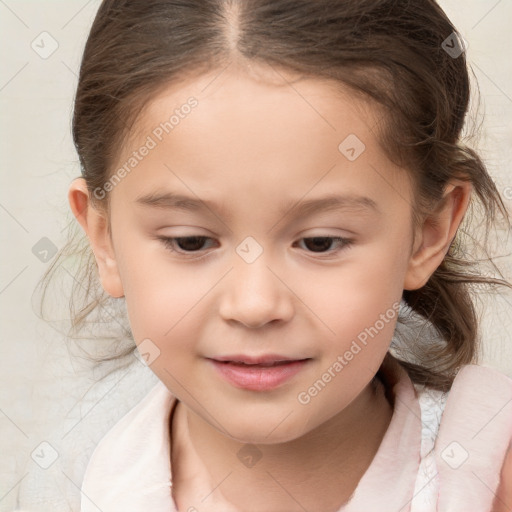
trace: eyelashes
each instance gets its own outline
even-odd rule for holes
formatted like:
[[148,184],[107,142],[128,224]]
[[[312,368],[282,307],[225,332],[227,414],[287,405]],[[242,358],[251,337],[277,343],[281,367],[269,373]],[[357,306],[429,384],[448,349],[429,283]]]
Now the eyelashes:
[[[187,236],[185,237],[157,237],[163,244],[165,248],[186,258],[198,258],[205,254],[204,247],[205,242],[209,240],[214,240],[210,237],[204,236]],[[326,254],[330,255],[335,254],[352,246],[353,240],[338,236],[334,237],[324,236],[316,236],[314,237],[307,237],[299,239],[298,242],[305,241],[305,251],[311,254]],[[338,244],[338,248],[334,251],[330,250],[326,252],[321,249],[329,248],[334,244]],[[309,249],[316,246],[320,251]],[[320,256],[320,258],[325,258],[325,256]]]
[[[164,237],[160,238],[166,247],[171,250],[176,250],[176,245],[184,244],[183,243],[185,240],[185,246],[191,246],[197,245],[198,241],[202,246],[205,240],[213,240],[209,237],[203,236],[189,236],[187,237]],[[182,246],[179,250],[186,252],[197,252],[198,249],[183,249]]]
[[[321,246],[326,246],[320,242],[324,241],[329,241],[329,243],[337,242],[341,246],[338,250],[349,247],[353,241],[343,237],[338,237],[319,236],[315,237],[310,237],[299,239],[306,241],[312,241],[314,245],[320,243]],[[317,251],[310,251],[314,253],[317,253]],[[337,252],[335,251],[329,251],[332,252]]]

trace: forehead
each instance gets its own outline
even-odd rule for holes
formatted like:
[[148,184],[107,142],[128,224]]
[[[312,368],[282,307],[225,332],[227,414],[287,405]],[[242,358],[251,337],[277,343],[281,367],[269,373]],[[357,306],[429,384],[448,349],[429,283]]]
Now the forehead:
[[[323,132],[338,140],[346,130],[368,140],[374,137],[372,131],[383,117],[379,107],[339,82],[331,79],[298,75],[291,72],[269,66],[232,64],[226,67],[196,76],[190,75],[178,82],[162,86],[146,103],[130,134],[130,139],[140,139],[171,119],[173,137],[163,137],[176,139],[181,133],[211,129],[214,123],[215,131],[209,133],[210,138],[218,134],[234,134],[247,136],[266,133],[274,139],[283,139],[287,134],[309,136]],[[189,116],[187,103],[192,97],[197,103],[197,108],[193,108]],[[192,121],[181,122],[189,117]]]
[[301,77],[269,68],[232,69],[228,68],[192,78],[164,88],[147,103],[138,120],[118,165],[122,163],[150,137],[155,145],[131,174],[132,197],[153,193],[156,187],[170,185],[171,190],[178,188],[190,195],[191,190],[212,197],[217,194],[224,201],[226,195],[245,197],[259,193],[267,200],[272,196],[278,201],[286,195],[292,199],[312,188],[329,192],[336,186],[353,195],[360,191],[350,189],[350,184],[363,184],[374,197],[382,196],[386,185],[396,195],[405,196],[394,182],[398,169],[387,159],[378,143],[377,134],[381,112],[356,94],[332,81]]

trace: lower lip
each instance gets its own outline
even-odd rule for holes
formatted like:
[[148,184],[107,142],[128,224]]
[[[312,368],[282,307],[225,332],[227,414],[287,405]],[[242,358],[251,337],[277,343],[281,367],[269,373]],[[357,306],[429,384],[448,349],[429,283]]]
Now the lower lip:
[[304,367],[308,360],[301,360],[280,364],[270,367],[266,367],[254,365],[250,365],[244,366],[239,364],[220,362],[215,360],[211,360],[214,366],[221,376],[236,387],[256,391],[264,391],[274,389],[288,380],[300,371]]

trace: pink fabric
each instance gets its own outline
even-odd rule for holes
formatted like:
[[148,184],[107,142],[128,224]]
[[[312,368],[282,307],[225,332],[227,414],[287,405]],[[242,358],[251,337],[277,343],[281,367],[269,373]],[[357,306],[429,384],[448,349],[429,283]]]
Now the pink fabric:
[[[436,445],[436,461],[440,477],[440,491],[438,507],[439,512],[489,512],[499,483],[500,473],[508,446],[512,439],[512,379],[492,369],[475,365],[467,365],[460,370],[452,387],[444,413]],[[457,466],[464,459],[463,464]]]
[[421,413],[415,390],[404,369],[397,364],[392,359],[386,358],[379,372],[385,381],[386,386],[394,400],[394,411],[389,427],[371,464],[361,479],[349,502],[340,508],[339,512],[386,511],[394,511],[409,512],[411,499],[420,462],[421,426]]
[[[390,358],[386,358],[380,372],[394,402],[393,417],[377,453],[348,503],[341,507],[339,512],[490,512],[506,450],[512,438],[512,379],[491,368],[473,365],[465,366],[459,371],[445,405],[438,436],[435,440],[435,461],[439,492],[433,490],[438,486],[424,486],[423,494],[436,492],[434,496],[424,496],[424,503],[433,502],[432,507],[411,505],[421,461],[422,423],[424,419],[418,398],[418,390],[412,383],[404,370]],[[82,512],[134,512],[150,510],[154,512],[178,512],[171,494],[171,483],[169,421],[178,401],[160,381],[146,397],[116,424],[104,437],[95,449],[86,471],[82,485]],[[197,507],[208,507],[210,497],[202,503],[199,497]]]

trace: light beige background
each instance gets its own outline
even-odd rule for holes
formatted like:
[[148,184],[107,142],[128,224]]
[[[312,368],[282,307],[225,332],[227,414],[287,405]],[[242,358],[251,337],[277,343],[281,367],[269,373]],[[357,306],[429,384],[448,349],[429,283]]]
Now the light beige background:
[[[69,341],[33,313],[32,295],[35,285],[49,263],[41,262],[31,250],[45,236],[58,248],[65,242],[66,226],[72,219],[66,200],[68,184],[80,172],[70,133],[72,104],[81,54],[90,25],[99,4],[98,0],[48,0],[42,1],[0,0],[0,30],[3,52],[0,79],[0,104],[2,112],[0,209],[2,260],[0,275],[1,348],[0,369],[0,512],[23,506],[27,510],[69,511],[79,509],[79,489],[84,468],[92,450],[106,430],[141,398],[156,381],[156,377],[135,359],[129,368],[117,371],[98,384],[98,374],[92,374],[85,363],[68,353]],[[512,3],[508,0],[444,0],[440,3],[468,41],[467,55],[477,77],[481,92],[480,120],[482,124],[480,144],[483,155],[510,208],[512,201],[512,67],[510,35],[512,27]],[[483,311],[484,362],[512,376],[512,299],[509,293],[489,299]],[[42,37],[47,41],[40,52],[50,51],[53,38],[59,45],[51,56],[43,59],[31,46],[32,41],[40,41]],[[510,279],[511,256],[499,259]],[[47,470],[42,467],[54,455],[58,458]],[[52,37],[39,35],[46,30]]]

